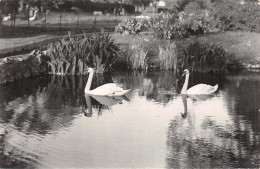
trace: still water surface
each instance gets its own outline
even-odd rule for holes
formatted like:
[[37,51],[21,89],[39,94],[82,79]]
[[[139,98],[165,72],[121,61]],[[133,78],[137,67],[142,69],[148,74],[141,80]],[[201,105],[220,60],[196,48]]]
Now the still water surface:
[[165,168],[234,167],[252,167],[259,168],[260,162],[260,73],[243,73],[236,75],[221,75],[193,74],[190,78],[190,86],[200,83],[219,84],[219,90],[213,95],[205,97],[187,97],[179,95],[184,79],[180,78],[170,72],[122,72],[109,75],[94,77],[92,88],[108,82],[123,84],[125,88],[133,89],[126,97],[116,98],[93,97],[85,95],[83,91],[87,77],[69,77],[47,76],[30,79],[8,84],[0,87],[0,127],[4,128],[6,133],[0,137],[0,167],[28,167],[32,168],[69,167],[108,167],[112,168],[127,167]]

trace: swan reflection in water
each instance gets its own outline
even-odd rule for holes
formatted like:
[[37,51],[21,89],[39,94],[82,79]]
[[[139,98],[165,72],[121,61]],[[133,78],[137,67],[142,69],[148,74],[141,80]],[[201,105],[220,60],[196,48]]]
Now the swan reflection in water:
[[87,117],[92,117],[93,112],[92,109],[92,105],[91,98],[92,98],[98,102],[100,104],[106,107],[110,107],[117,104],[122,104],[122,102],[123,100],[128,101],[130,101],[125,95],[123,96],[107,97],[109,96],[97,96],[85,94],[85,98],[87,106],[87,107],[84,111],[84,115]]
[[212,94],[208,95],[210,94],[206,95],[207,94],[201,95],[191,95],[181,94],[183,104],[184,108],[184,112],[182,113],[181,114],[182,118],[186,118],[188,113],[187,110],[187,97],[189,97],[193,100],[198,101],[205,101],[215,96]]
[[182,118],[186,118],[187,116],[187,95],[181,95],[184,108],[184,112],[182,113],[181,114]]

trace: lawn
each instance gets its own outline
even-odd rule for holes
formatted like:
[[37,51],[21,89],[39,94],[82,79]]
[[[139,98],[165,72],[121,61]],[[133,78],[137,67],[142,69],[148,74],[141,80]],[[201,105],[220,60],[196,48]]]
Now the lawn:
[[28,21],[22,14],[18,16],[15,23],[15,27],[11,27],[12,23],[11,21],[3,21],[0,30],[0,36],[5,38],[10,37],[24,37],[33,36],[41,34],[45,34],[64,35],[64,32],[70,31],[79,33],[83,31],[88,32],[101,31],[114,31],[114,27],[125,18],[129,17],[128,15],[124,16],[108,15],[94,16],[94,14],[81,12],[82,13],[66,12],[54,12],[52,11],[48,13],[46,21],[46,29],[44,25],[43,26],[44,20],[44,14],[38,15],[34,21],[30,21],[28,26]]
[[260,33],[244,32],[220,32],[222,33],[211,34],[204,36],[198,38],[198,39],[207,43],[217,43],[222,44],[225,49],[230,53],[234,53],[237,58],[243,61],[248,61],[252,59],[254,60],[260,61]]

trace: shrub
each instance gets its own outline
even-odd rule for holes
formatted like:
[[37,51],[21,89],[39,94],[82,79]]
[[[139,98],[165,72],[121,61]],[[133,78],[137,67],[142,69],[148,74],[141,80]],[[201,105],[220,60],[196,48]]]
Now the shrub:
[[118,25],[116,26],[115,31],[123,35],[138,35],[143,31],[147,30],[151,30],[152,31],[154,36],[159,38],[166,39],[177,39],[188,36],[188,35],[193,34],[199,34],[207,32],[209,25],[210,18],[206,16],[205,12],[196,12],[192,13],[180,12],[178,15],[174,13],[170,14],[171,13],[167,13],[159,14],[158,16],[147,19],[146,18],[140,19],[133,18],[125,20]]
[[239,4],[240,3],[224,0],[220,1],[217,1],[212,4],[212,6],[210,14],[212,17],[212,24],[217,28],[221,30],[237,30],[256,31],[260,31],[259,11],[259,6],[255,3],[247,3],[243,5]]
[[171,43],[170,45],[170,43],[165,47],[163,47],[159,46],[159,55],[160,65],[160,69],[175,70],[176,70],[177,66],[177,54],[176,45],[175,43]]
[[133,18],[129,18],[124,20],[115,27],[115,32],[119,33],[125,36],[130,35],[135,35],[139,34],[143,31],[147,29],[148,29],[147,21],[148,23],[147,19],[143,18],[144,19],[138,19],[131,17]]
[[51,73],[54,74],[64,75],[67,74],[83,74],[88,66],[93,67],[97,73],[103,73],[108,71],[111,69],[111,65],[113,61],[114,57],[118,55],[119,49],[117,45],[113,42],[108,34],[93,34],[89,36],[85,34],[81,37],[73,37],[69,34],[68,36],[62,39],[48,45],[47,55],[50,57],[49,65],[51,69]]
[[174,14],[164,13],[152,18],[148,24],[149,24],[149,28],[153,31],[154,36],[165,39],[171,39],[175,38],[180,37],[184,34],[182,27],[181,28],[178,24],[178,16]]
[[131,69],[137,70],[140,69],[146,69],[147,67],[147,62],[146,64],[147,59],[147,55],[148,51],[146,51],[142,45],[139,45],[133,44],[129,46],[129,48],[127,56],[127,61]]
[[180,12],[178,15],[174,14],[170,14],[168,13],[159,15],[159,16],[152,18],[150,22],[148,22],[149,24],[149,28],[153,31],[154,35],[160,38],[167,39],[177,39],[181,38],[186,37],[189,35],[196,34],[202,34],[208,31],[210,18],[205,16],[207,15],[206,14],[202,12],[196,13],[192,13]]
[[208,32],[208,30],[210,26],[210,17],[207,17],[207,15],[205,11],[199,11],[197,12],[191,12],[189,13],[185,12],[181,12],[178,14],[179,18],[179,24],[186,30],[186,34],[192,35],[201,34]]

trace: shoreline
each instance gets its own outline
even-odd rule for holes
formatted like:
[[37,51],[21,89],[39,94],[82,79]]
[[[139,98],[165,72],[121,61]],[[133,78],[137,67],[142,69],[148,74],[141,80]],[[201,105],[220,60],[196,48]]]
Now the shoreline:
[[[7,39],[0,39],[0,56],[8,53],[12,55],[0,58],[0,84],[2,84],[34,75],[38,75],[47,71],[47,66],[44,61],[46,57],[41,51],[43,46],[64,36],[39,35],[34,37],[24,38],[10,38],[8,42],[3,44]],[[207,34],[203,36],[195,37],[195,36],[187,38],[177,42],[184,46],[186,41],[199,41],[205,43],[212,43],[221,44],[227,52],[234,55],[242,65],[243,69],[256,72],[260,71],[260,48],[256,48],[260,45],[260,33],[238,32],[219,32],[221,33]],[[122,36],[113,32],[110,37],[118,44],[122,51],[122,52],[126,54],[130,44],[141,44],[148,52],[149,57],[147,61],[150,68],[157,68],[159,63],[158,53],[159,47],[174,41],[162,40],[155,38],[148,34],[132,36]],[[115,65],[121,65],[118,63],[125,63],[126,57],[122,56],[117,59]],[[79,34],[71,36],[78,36]]]

